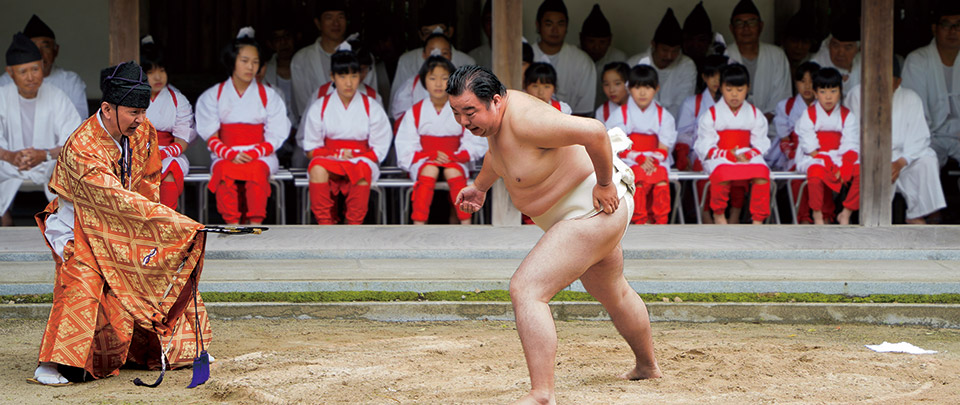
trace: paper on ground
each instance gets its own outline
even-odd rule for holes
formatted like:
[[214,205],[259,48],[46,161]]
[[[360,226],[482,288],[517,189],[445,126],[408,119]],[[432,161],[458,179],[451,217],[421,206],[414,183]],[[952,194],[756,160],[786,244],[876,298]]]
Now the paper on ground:
[[874,351],[884,353],[889,352],[915,354],[935,354],[937,351],[923,349],[907,342],[894,343],[884,342],[879,345],[864,345],[868,348]]

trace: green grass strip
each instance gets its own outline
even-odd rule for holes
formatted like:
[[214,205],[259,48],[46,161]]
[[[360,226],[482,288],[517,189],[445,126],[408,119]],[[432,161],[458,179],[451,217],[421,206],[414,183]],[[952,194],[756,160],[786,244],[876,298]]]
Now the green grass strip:
[[[346,302],[362,302],[467,301],[506,302],[510,300],[507,290],[475,291],[441,291],[421,293],[412,292],[364,291],[281,292],[204,292],[202,296],[205,302],[280,302],[303,303]],[[909,294],[879,294],[860,297],[837,294],[803,293],[667,293],[662,294],[639,294],[641,298],[648,302],[661,302],[667,300],[674,302],[736,302],[753,303],[776,302],[787,303],[791,302],[806,303],[892,303],[915,304],[960,304],[960,294],[941,294],[931,295]],[[17,303],[52,303],[52,294],[40,295],[0,295],[0,304]],[[587,293],[564,290],[554,296],[553,301],[578,301],[583,302],[596,301]]]

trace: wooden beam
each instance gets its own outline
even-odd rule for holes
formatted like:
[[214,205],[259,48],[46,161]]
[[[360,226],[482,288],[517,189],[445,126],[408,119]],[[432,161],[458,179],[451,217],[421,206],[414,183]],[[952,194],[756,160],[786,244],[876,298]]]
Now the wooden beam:
[[862,0],[863,18],[861,36],[862,77],[861,96],[861,181],[860,224],[867,227],[890,226],[892,222],[891,195],[893,189],[891,181],[893,75],[892,71],[893,43],[894,0]]
[[132,60],[139,62],[139,25],[140,17],[138,0],[108,0],[109,18],[109,56],[110,64],[113,65]]
[[[492,43],[493,71],[504,85],[509,89],[522,89],[522,0],[487,0],[494,2],[492,6]],[[494,226],[511,226],[520,225],[520,213],[513,204],[502,181],[498,180],[492,189],[491,201],[492,207],[492,222]]]

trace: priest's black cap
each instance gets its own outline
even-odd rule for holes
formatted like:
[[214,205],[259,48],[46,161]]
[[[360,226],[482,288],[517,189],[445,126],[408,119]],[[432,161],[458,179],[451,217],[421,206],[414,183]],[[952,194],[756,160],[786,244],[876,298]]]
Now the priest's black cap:
[[659,44],[671,46],[679,46],[682,42],[682,30],[680,25],[673,12],[672,8],[668,8],[664,16],[660,22],[655,32],[653,41]]
[[18,31],[13,37],[12,42],[6,52],[6,66],[13,66],[36,61],[42,59],[42,55],[39,49],[30,38]]
[[599,4],[594,4],[592,10],[584,21],[581,31],[581,35],[589,37],[608,37],[612,36],[611,27],[600,8]]
[[756,6],[752,0],[741,0],[735,7],[731,15],[731,19],[735,16],[743,14],[750,14],[760,16],[759,10]]
[[683,24],[683,33],[688,35],[707,34],[712,34],[712,24],[701,0],[686,18]]
[[24,29],[23,33],[30,38],[43,37],[56,38],[54,33],[50,27],[41,20],[35,13],[30,19]]
[[151,89],[146,75],[138,64],[133,61],[129,61],[101,70],[100,79],[100,87],[103,94],[103,101],[116,105],[137,108],[148,108],[150,103]]

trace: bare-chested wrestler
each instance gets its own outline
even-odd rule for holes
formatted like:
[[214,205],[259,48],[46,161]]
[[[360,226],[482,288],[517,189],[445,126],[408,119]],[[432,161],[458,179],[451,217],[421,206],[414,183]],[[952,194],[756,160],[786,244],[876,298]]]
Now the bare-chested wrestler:
[[487,190],[502,177],[513,203],[546,232],[522,263],[510,281],[510,292],[521,342],[531,378],[531,391],[519,403],[555,403],[554,366],[557,347],[556,329],[548,302],[558,292],[579,278],[586,290],[600,301],[635,354],[637,366],[620,377],[632,380],[661,377],[661,373],[655,358],[649,320],[645,305],[623,276],[623,256],[620,242],[633,212],[633,175],[629,168],[613,156],[614,150],[630,145],[621,131],[609,137],[603,124],[596,120],[563,114],[542,101],[519,91],[507,90],[489,70],[476,66],[463,66],[450,76],[447,88],[451,106],[458,121],[475,135],[488,138],[489,148],[475,183],[462,190],[456,202],[467,213],[481,209]]

